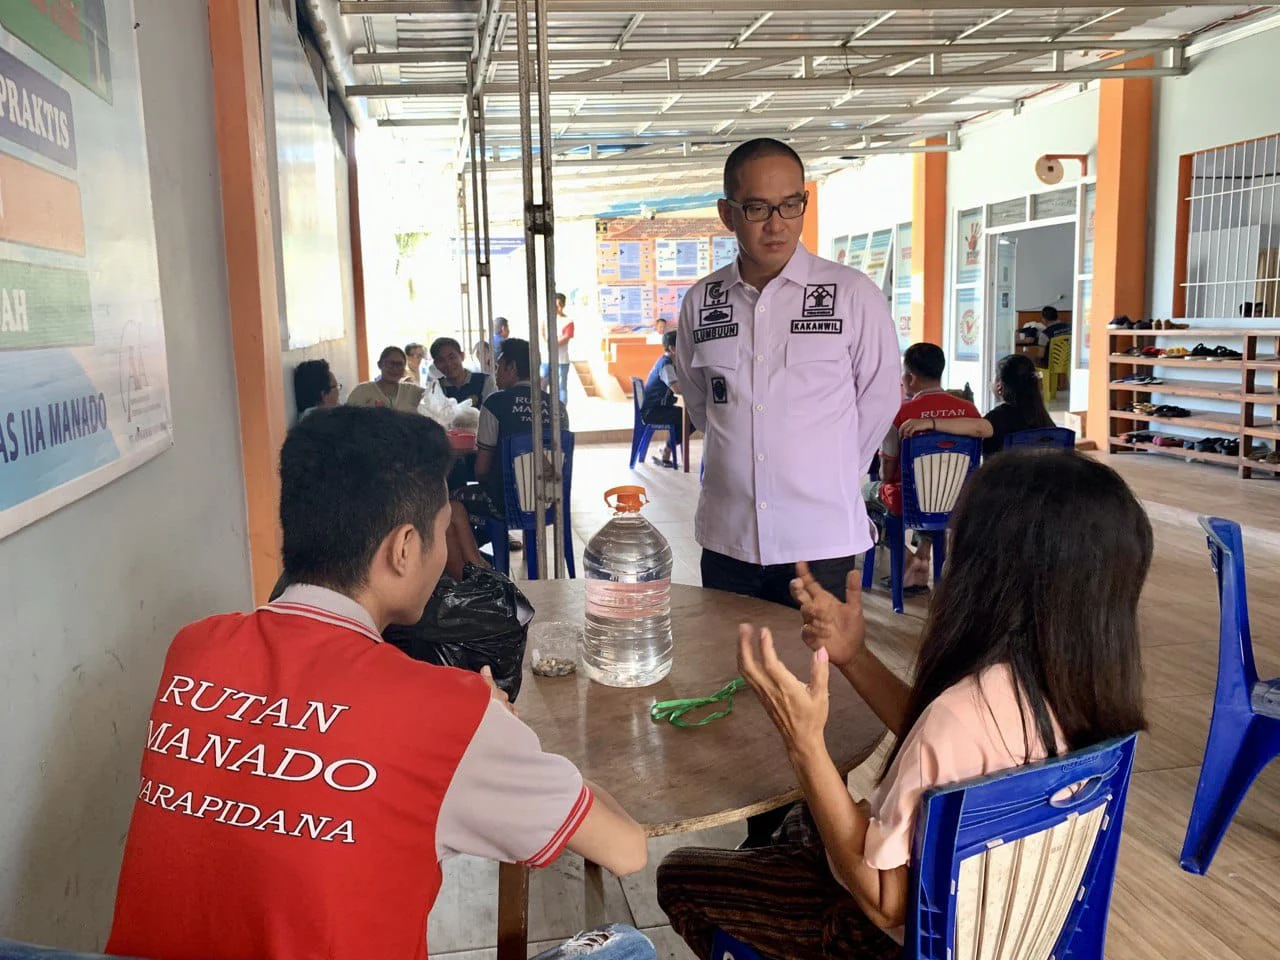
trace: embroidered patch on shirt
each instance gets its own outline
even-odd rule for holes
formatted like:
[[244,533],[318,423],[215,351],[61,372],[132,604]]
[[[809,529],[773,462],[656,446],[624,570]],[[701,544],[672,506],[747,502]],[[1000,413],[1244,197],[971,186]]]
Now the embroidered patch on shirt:
[[722,339],[737,337],[739,333],[739,325],[735,323],[719,323],[715,325],[697,328],[693,332],[693,342],[697,344]]
[[722,376],[714,376],[710,378],[711,395],[713,403],[718,404],[727,404],[727,385],[726,378]]
[[733,306],[717,306],[700,309],[698,326],[706,326],[726,323],[732,320],[733,312]]
[[843,319],[800,319],[791,321],[791,333],[796,334],[842,334],[843,324]]
[[834,316],[834,304],[837,293],[837,284],[809,284],[805,286],[803,304],[801,315],[805,318],[821,318]]
[[719,280],[708,283],[704,289],[704,307],[721,306],[725,305],[728,301],[729,295],[728,291],[724,289],[724,281]]

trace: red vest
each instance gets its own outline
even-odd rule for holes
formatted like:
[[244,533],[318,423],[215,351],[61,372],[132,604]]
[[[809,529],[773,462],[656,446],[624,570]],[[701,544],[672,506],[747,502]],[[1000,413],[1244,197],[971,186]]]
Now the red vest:
[[442,883],[434,830],[445,792],[490,700],[479,676],[413,661],[360,624],[330,612],[295,604],[211,618],[181,630],[170,647],[148,727],[138,795],[126,844],[108,953],[160,960],[300,960],[304,958],[427,958],[426,919]]

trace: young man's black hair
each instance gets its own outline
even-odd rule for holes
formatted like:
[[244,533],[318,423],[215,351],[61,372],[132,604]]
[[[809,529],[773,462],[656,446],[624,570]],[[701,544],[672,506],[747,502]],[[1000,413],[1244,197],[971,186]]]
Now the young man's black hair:
[[662,344],[665,350],[674,350],[677,342],[677,330],[671,330],[663,334],[662,339]]
[[429,354],[434,362],[438,360],[439,352],[446,348],[451,347],[461,354],[463,353],[462,347],[456,339],[449,337],[439,337],[432,342],[429,349]]
[[802,181],[804,177],[804,164],[798,153],[788,145],[778,140],[769,138],[758,138],[743,143],[733,150],[726,160],[723,175],[723,191],[726,199],[738,199],[734,196],[737,186],[737,177],[740,170],[746,163],[759,157],[770,156],[783,156],[792,158],[800,168]]
[[314,359],[301,362],[295,368],[293,372],[295,403],[299,415],[311,408],[319,405],[324,394],[330,391],[330,367],[325,359]]
[[1059,312],[1053,305],[1047,305],[1042,308],[1041,314],[1042,319],[1046,325],[1051,325],[1058,322],[1059,318]]
[[447,501],[446,479],[454,458],[445,430],[431,418],[386,409],[342,406],[302,421],[288,433],[280,457],[281,491],[280,514],[283,537],[283,560],[288,583],[320,585],[349,595],[364,585],[375,553],[388,534],[403,524],[412,524],[428,546],[432,541],[434,520]]
[[946,360],[944,351],[937,345],[925,342],[919,342],[909,346],[903,355],[904,366],[912,373],[925,380],[940,381],[945,370]]
[[499,349],[496,363],[510,363],[514,365],[520,380],[528,380],[531,374],[530,347],[528,340],[520,338],[508,338],[502,344]]

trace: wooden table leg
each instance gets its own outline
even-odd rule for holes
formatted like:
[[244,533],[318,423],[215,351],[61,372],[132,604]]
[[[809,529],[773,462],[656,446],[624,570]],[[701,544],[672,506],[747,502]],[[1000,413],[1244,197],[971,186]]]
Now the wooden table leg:
[[604,879],[602,867],[589,861],[584,861],[584,929],[591,930],[606,924],[606,916],[604,894]]
[[528,951],[528,912],[529,868],[523,865],[500,863],[499,868],[497,960],[526,960]]
[[690,461],[689,457],[690,445],[691,424],[687,409],[682,406],[682,437],[683,459],[683,469],[685,473],[690,473]]

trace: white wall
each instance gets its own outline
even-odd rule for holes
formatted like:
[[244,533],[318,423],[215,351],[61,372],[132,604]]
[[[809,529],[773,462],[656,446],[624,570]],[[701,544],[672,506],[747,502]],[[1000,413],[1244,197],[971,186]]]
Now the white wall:
[[1073,301],[1075,241],[1073,225],[1059,224],[1052,226],[1016,232],[1017,244],[1014,303],[1015,309],[1021,311],[1038,310],[1048,304],[1060,310],[1071,310]]
[[[173,449],[116,482],[0,542],[0,718],[0,935],[84,949],[101,946],[108,930],[122,844],[136,790],[145,723],[168,642],[182,624],[215,612],[247,607],[251,599],[243,486],[231,348],[205,0],[136,0],[137,28],[176,444]],[[113,64],[117,83],[129,82],[121,65]]]
[[820,182],[818,195],[819,211],[819,250],[814,252],[829,258],[833,240],[838,236],[857,234],[892,227],[912,219],[913,157],[905,155],[873,155],[856,164],[832,174]]
[[[1019,115],[974,124],[962,130],[959,150],[948,154],[947,198],[948,202],[947,309],[944,325],[944,347],[949,357],[947,386],[986,382],[982,363],[952,361],[955,341],[953,287],[956,240],[956,212],[1049,189],[1035,177],[1035,160],[1046,153],[1087,154],[1091,174],[1096,167],[1098,94],[1096,85],[1082,93],[1068,98],[1039,104],[1032,100]],[[1069,163],[1061,188],[1079,182],[1079,164]],[[984,323],[993,322],[994,304],[984,304]],[[1078,399],[1084,397],[1088,382],[1081,379]],[[1073,379],[1072,391],[1075,398],[1078,386]],[[1019,251],[1019,272],[1023,261]],[[1080,409],[1074,401],[1071,409]]]
[[1172,312],[1179,162],[1181,155],[1280,132],[1280,99],[1273,95],[1280,58],[1280,30],[1275,28],[1218,48],[1192,60],[1189,75],[1158,81],[1155,114],[1156,152],[1152,210],[1150,303],[1153,316],[1169,316]]

